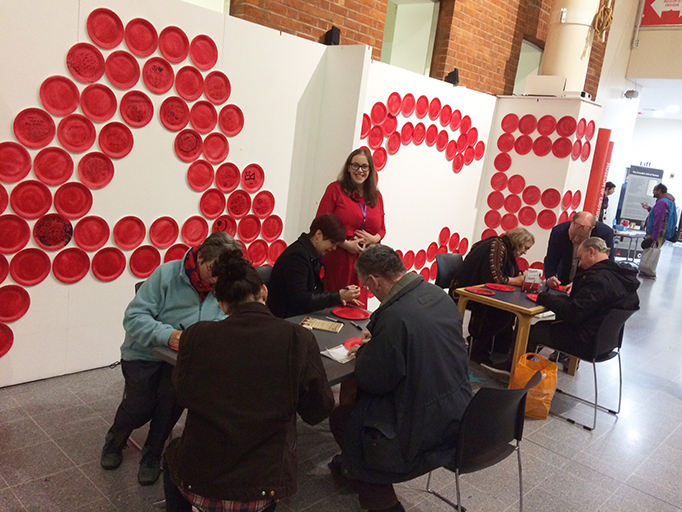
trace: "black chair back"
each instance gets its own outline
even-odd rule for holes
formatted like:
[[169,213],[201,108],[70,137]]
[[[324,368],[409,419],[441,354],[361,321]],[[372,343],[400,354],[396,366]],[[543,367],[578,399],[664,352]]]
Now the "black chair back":
[[444,289],[449,287],[455,274],[459,271],[463,263],[462,255],[457,253],[436,254],[437,270],[437,275],[435,281],[436,286],[438,286]]
[[271,266],[265,265],[267,266],[258,266],[254,267],[263,281],[263,283],[267,285],[269,281],[273,267]]
[[601,356],[607,356],[616,349],[621,347],[624,331],[624,325],[629,318],[635,313],[635,310],[628,310],[612,309],[606,316],[602,322],[597,333],[594,349],[594,359],[599,360]]

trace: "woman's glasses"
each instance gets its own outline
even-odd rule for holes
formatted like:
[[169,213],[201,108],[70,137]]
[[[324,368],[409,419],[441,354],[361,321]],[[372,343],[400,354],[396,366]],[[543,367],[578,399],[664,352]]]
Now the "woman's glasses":
[[368,164],[362,164],[362,165],[355,163],[351,163],[350,166],[351,170],[356,171],[360,170],[363,172],[368,172],[370,168]]

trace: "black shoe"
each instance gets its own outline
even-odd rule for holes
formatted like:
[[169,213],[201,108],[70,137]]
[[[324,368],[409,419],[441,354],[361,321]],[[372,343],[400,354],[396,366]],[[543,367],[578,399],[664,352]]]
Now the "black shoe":
[[108,433],[105,439],[105,444],[102,450],[100,462],[102,468],[106,470],[113,470],[118,468],[122,462],[122,448],[118,448],[114,446],[114,434]]
[[161,455],[151,452],[148,447],[143,447],[142,458],[140,462],[140,466],[138,472],[138,481],[140,484],[145,486],[154,484],[159,478],[161,470],[160,461],[161,463]]

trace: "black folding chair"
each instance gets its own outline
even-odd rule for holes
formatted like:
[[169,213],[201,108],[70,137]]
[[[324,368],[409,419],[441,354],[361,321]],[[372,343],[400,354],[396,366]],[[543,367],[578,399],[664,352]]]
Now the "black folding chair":
[[542,373],[538,370],[523,389],[506,389],[482,388],[474,396],[464,412],[457,435],[457,448],[454,462],[444,467],[455,473],[457,504],[430,488],[432,472],[428,474],[426,490],[461,512],[466,510],[461,506],[460,484],[459,480],[460,474],[476,472],[499,463],[513,453],[517,453],[519,477],[520,511],[523,512],[523,490],[520,445],[523,432],[526,396],[529,389],[537,385],[542,380]]
[[449,287],[453,277],[459,270],[463,262],[462,255],[457,253],[436,254],[437,270],[437,275],[435,281],[436,286],[438,286],[444,289]]

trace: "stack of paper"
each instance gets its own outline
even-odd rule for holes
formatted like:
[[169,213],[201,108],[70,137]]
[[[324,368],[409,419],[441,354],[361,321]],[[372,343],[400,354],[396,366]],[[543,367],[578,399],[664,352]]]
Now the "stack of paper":
[[346,363],[354,359],[355,355],[354,353],[349,355],[348,349],[342,344],[335,347],[326,349],[321,352],[321,354],[340,363]]

